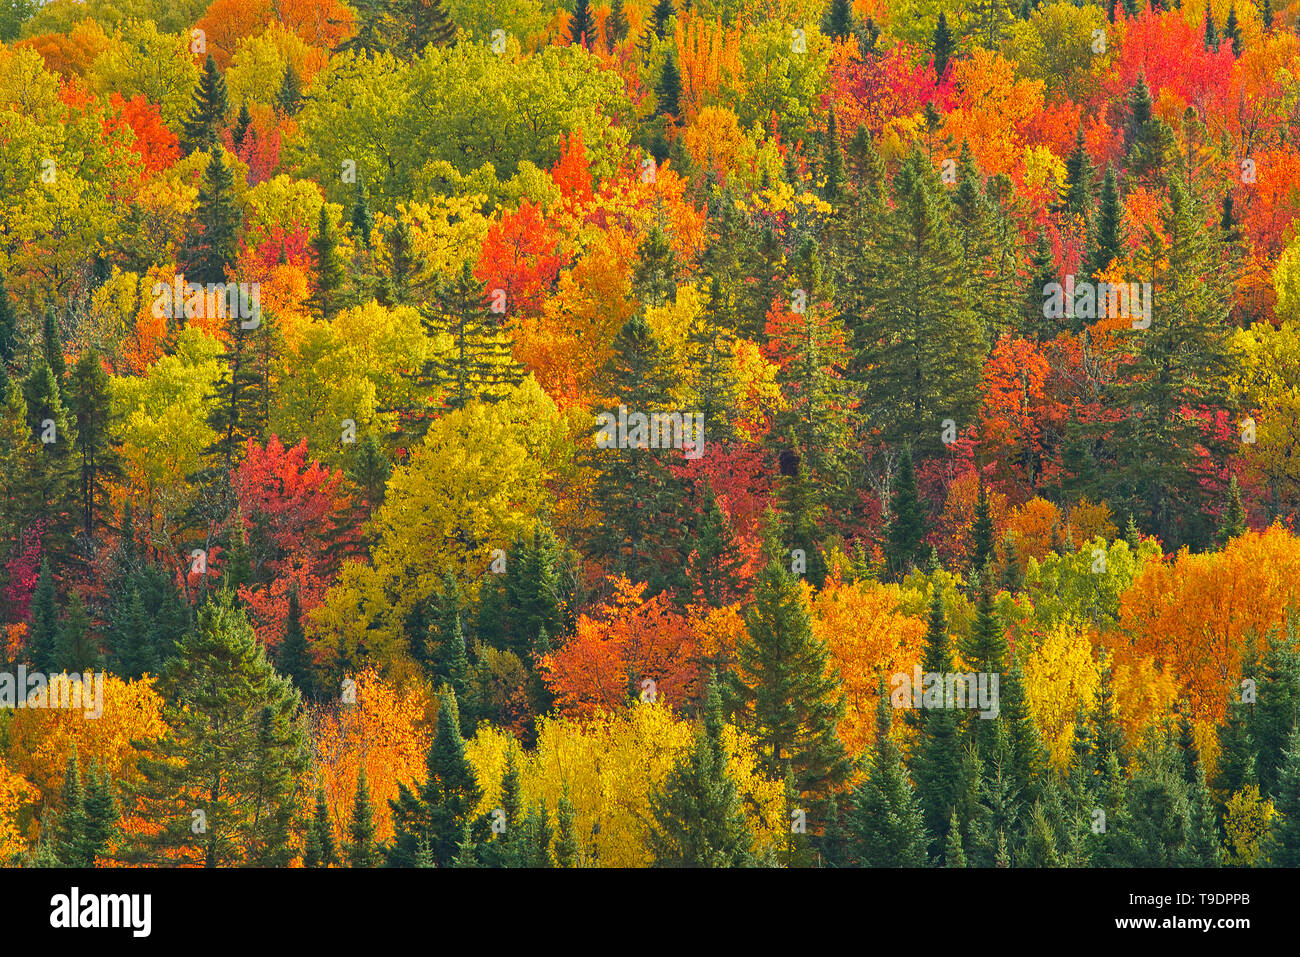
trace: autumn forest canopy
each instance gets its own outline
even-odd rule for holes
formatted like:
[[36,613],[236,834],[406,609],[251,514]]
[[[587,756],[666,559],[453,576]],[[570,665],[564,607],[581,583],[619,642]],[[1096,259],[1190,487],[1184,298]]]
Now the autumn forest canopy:
[[[1300,854],[1300,4],[1275,0],[897,0],[0,0],[0,865],[276,867],[1296,867]],[[75,675],[91,709],[59,699]]]

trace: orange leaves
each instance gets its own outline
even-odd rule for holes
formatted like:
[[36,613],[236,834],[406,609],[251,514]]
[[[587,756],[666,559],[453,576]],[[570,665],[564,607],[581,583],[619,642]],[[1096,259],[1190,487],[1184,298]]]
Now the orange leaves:
[[560,188],[564,200],[582,204],[590,203],[593,197],[593,178],[581,130],[576,130],[566,136],[561,137],[561,156],[550,172],[551,178]]
[[411,783],[425,779],[424,759],[431,735],[427,719],[429,701],[423,692],[412,688],[400,692],[383,683],[371,669],[354,676],[356,703],[351,705],[336,701],[311,708],[311,737],[321,784],[333,816],[336,838],[342,839],[349,822],[360,771],[364,766],[374,811],[377,840],[388,841],[394,833],[388,800],[397,796],[399,782]]
[[540,207],[524,198],[517,210],[503,214],[501,218],[490,226],[483,244],[480,258],[474,274],[485,286],[490,299],[499,289],[505,292],[505,315],[514,315],[521,312],[537,315],[556,282],[560,269],[567,265],[568,256],[562,251],[559,234],[547,221]]
[[176,135],[169,130],[162,120],[159,108],[147,101],[143,95],[138,95],[128,100],[115,91],[111,96],[110,103],[120,116],[109,123],[111,128],[129,128],[133,137],[132,149],[140,155],[146,176],[167,168],[181,156]]
[[716,660],[728,659],[743,627],[733,609],[684,614],[663,594],[647,600],[643,597],[647,585],[622,578],[614,580],[615,595],[589,615],[580,616],[574,635],[558,650],[547,656],[540,665],[545,681],[563,712],[584,716],[625,706],[635,696],[663,702],[677,709],[698,695],[704,657]]
[[718,93],[725,79],[738,76],[741,71],[739,59],[741,30],[738,22],[724,32],[719,18],[710,22],[688,11],[677,17],[674,33],[677,62],[682,78],[681,111],[680,121],[689,122],[699,112],[705,101]]
[[86,718],[84,710],[60,708],[16,709],[8,726],[8,754],[12,770],[30,782],[40,793],[43,806],[48,806],[61,787],[67,759],[75,745],[82,772],[96,764],[118,782],[134,780],[137,753],[131,742],[135,740],[154,740],[166,732],[166,726],[162,716],[162,697],[155,691],[152,677],[130,683],[111,675],[103,678],[103,714],[98,718]]
[[228,67],[241,38],[260,35],[269,23],[277,21],[312,46],[332,49],[355,33],[355,17],[351,10],[336,0],[215,0],[194,27],[205,33],[208,51],[221,69]]
[[921,657],[926,626],[920,619],[907,616],[897,609],[901,590],[895,585],[883,585],[865,581],[848,584],[831,577],[820,593],[811,596],[810,607],[814,634],[825,643],[830,654],[831,665],[840,676],[846,703],[846,713],[838,727],[839,735],[851,755],[863,754],[874,741],[879,675],[884,675],[888,690],[890,675],[900,672],[909,673]]
[[1221,720],[1225,712],[1227,697],[1239,678],[1242,654],[1274,629],[1281,629],[1290,611],[1300,605],[1300,541],[1277,525],[1264,532],[1249,532],[1228,544],[1222,552],[1197,554],[1182,549],[1172,561],[1148,564],[1121,598],[1119,626],[1123,637],[1113,642],[1122,661],[1137,661],[1150,656],[1163,672],[1176,680],[1190,701],[1194,717]]
[[1048,395],[1049,362],[1037,345],[1027,340],[1002,336],[984,366],[983,403],[980,414],[979,432],[982,452],[996,461],[998,469],[996,477],[1005,481],[1014,481],[1030,490],[1037,484],[1043,455],[1042,440],[1045,427],[1060,427],[1064,421],[1065,407]]

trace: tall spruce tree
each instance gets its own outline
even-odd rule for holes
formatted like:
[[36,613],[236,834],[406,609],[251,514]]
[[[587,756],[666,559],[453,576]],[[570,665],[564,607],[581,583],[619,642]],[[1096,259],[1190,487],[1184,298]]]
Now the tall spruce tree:
[[364,767],[359,771],[351,818],[349,826],[349,840],[344,848],[348,866],[355,868],[373,868],[379,865],[381,857],[376,841],[376,827],[374,819],[374,810]]
[[667,867],[725,867],[746,866],[753,863],[752,837],[748,829],[736,783],[727,769],[727,754],[723,744],[723,720],[721,698],[715,678],[711,676],[707,686],[703,719],[692,748],[670,771],[662,787],[651,795],[650,811],[652,816],[649,845],[657,865]]
[[440,867],[449,866],[461,853],[480,793],[473,771],[465,755],[465,743],[460,731],[458,708],[454,695],[444,690],[440,695],[437,729],[426,756],[426,780],[413,788],[404,782],[399,782],[398,797],[389,800],[393,815],[394,837],[387,850],[388,866],[415,867],[423,858]]
[[203,72],[193,94],[192,104],[183,126],[182,139],[189,152],[212,149],[217,143],[220,132],[225,126],[225,116],[229,107],[225,80],[213,57],[210,53],[205,62]]
[[822,796],[848,776],[849,762],[835,727],[845,708],[840,682],[827,672],[828,652],[824,643],[813,633],[810,614],[800,583],[779,556],[779,546],[769,537],[766,547],[768,562],[754,583],[754,604],[745,615],[746,633],[737,650],[737,660],[729,691],[729,703],[743,729],[754,735],[764,769],[775,778],[791,775],[800,795]]
[[852,839],[852,849],[860,864],[869,867],[921,867],[926,865],[929,839],[924,822],[924,811],[907,776],[899,748],[891,738],[891,708],[883,681],[879,687],[875,742],[865,778],[854,790],[848,824]]
[[69,405],[76,427],[76,454],[79,470],[79,497],[81,505],[82,533],[88,541],[95,537],[104,526],[104,515],[108,507],[109,483],[121,476],[122,469],[114,437],[114,405],[111,401],[109,379],[103,368],[98,352],[92,349],[85,349],[74,368],[69,385],[70,399]]
[[196,853],[204,866],[285,866],[292,859],[291,828],[300,806],[299,782],[310,761],[308,735],[300,697],[288,680],[276,674],[244,613],[235,608],[231,595],[221,591],[199,612],[197,625],[180,643],[179,654],[168,662],[159,684],[164,700],[163,716],[171,731],[162,738],[137,743],[142,780],[137,790],[145,819],[158,824],[158,830],[138,835],[129,857],[140,863],[164,863]]
[[905,448],[902,453],[890,503],[890,514],[886,530],[885,557],[891,575],[900,579],[913,568],[920,566],[928,553],[923,544],[926,528],[925,516],[920,499],[910,450]]
[[186,279],[200,284],[223,283],[227,281],[227,274],[236,265],[239,236],[242,225],[242,214],[235,198],[233,172],[225,160],[224,149],[214,145],[210,151],[210,157],[199,192],[193,224],[186,234],[179,256]]

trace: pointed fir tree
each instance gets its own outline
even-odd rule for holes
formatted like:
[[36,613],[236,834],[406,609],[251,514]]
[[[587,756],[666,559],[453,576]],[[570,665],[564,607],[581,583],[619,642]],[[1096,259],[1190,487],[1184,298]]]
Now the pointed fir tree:
[[926,528],[925,516],[920,499],[910,450],[905,448],[902,454],[890,502],[890,515],[886,530],[885,557],[891,575],[897,580],[922,563],[926,552],[923,545]]
[[725,867],[746,866],[752,862],[752,844],[736,783],[727,769],[727,754],[723,744],[723,723],[721,698],[715,677],[711,676],[707,686],[702,725],[697,731],[693,747],[670,771],[662,787],[652,794],[650,806],[652,818],[649,845],[657,865],[667,867]]
[[296,115],[303,105],[303,91],[301,77],[292,62],[288,62],[275,98],[275,108],[282,116],[289,117]]
[[344,848],[349,868],[373,868],[379,866],[381,857],[376,841],[376,827],[374,819],[374,809],[364,767],[359,772],[349,828],[349,840]]
[[346,272],[338,246],[338,235],[327,205],[323,203],[320,210],[316,234],[311,241],[315,269],[311,302],[319,318],[328,321],[337,313],[341,305],[341,295],[346,276]]
[[66,671],[72,673],[84,672],[99,664],[101,656],[91,639],[90,630],[90,621],[83,598],[78,594],[74,594],[69,604],[68,611],[56,637],[54,659],[54,670],[58,672]]
[[354,200],[351,215],[351,224],[353,232],[360,240],[362,245],[369,250],[371,243],[371,237],[374,221],[370,206],[370,200],[368,186],[359,179],[354,190]]
[[193,224],[187,232],[179,257],[186,279],[203,285],[227,282],[227,273],[234,269],[237,259],[239,235],[242,227],[242,214],[235,197],[233,172],[225,160],[224,149],[214,146],[200,187]]
[[444,390],[446,405],[452,409],[461,409],[474,400],[489,402],[498,401],[523,379],[523,371],[513,357],[509,338],[499,321],[490,313],[482,291],[482,284],[474,277],[471,264],[466,261],[457,276],[438,291],[435,309],[422,309],[422,320],[429,335],[445,334],[451,338],[451,350],[426,362],[423,374],[427,381]]
[[220,131],[225,128],[225,116],[228,109],[228,97],[225,79],[210,53],[205,62],[202,75],[194,92],[190,110],[184,122],[181,138],[189,152],[212,149],[217,142]]
[[105,527],[103,516],[108,508],[109,485],[123,474],[114,437],[116,417],[110,394],[110,383],[95,349],[85,349],[75,366],[69,384],[69,407],[76,429],[76,450],[83,535],[89,541]]
[[585,48],[590,48],[595,41],[596,37],[595,21],[588,0],[575,0],[575,5],[569,23],[569,35],[571,44],[579,44]]
[[77,750],[74,746],[66,761],[64,778],[59,793],[60,811],[58,815],[52,845],[57,859],[63,867],[89,867],[93,863],[82,858],[82,842],[87,823],[85,808],[85,792],[79,769]]
[[813,632],[810,615],[799,580],[778,557],[779,547],[770,536],[765,547],[769,560],[754,584],[754,605],[745,613],[746,632],[737,650],[737,661],[728,692],[730,710],[738,714],[740,726],[754,736],[765,771],[773,777],[792,776],[799,795],[821,795],[846,779],[850,764],[835,728],[845,708],[840,682],[827,672],[828,648]]
[[1095,223],[1095,232],[1090,243],[1090,271],[1095,280],[1124,254],[1124,247],[1122,209],[1117,180],[1112,166],[1107,163],[1103,179],[1098,214]]
[[1217,51],[1219,47],[1220,38],[1210,5],[1207,2],[1205,10],[1205,19],[1203,35],[1204,46],[1207,51]]
[[854,17],[850,0],[831,0],[823,19],[822,34],[834,40],[845,41],[854,36]]
[[1248,527],[1239,487],[1235,474],[1230,480],[1226,493],[1226,503],[1220,518],[1218,529],[1215,536],[1215,542],[1221,548],[1227,545],[1229,541],[1245,533]]
[[276,663],[279,673],[289,678],[305,698],[314,698],[316,691],[312,657],[309,650],[301,620],[300,600],[297,585],[292,584],[289,591],[284,635],[279,646]]
[[[197,850],[204,866],[286,866],[292,858],[291,826],[300,808],[298,782],[310,763],[309,741],[299,695],[288,680],[276,674],[244,613],[236,609],[229,593],[221,592],[200,610],[196,627],[185,636],[158,683],[164,698],[163,716],[171,730],[167,737],[138,743],[141,781],[135,792],[143,816],[157,825],[157,830],[136,836],[128,862],[157,864]],[[205,829],[196,835],[193,794],[202,793]]]
[[59,628],[53,579],[48,558],[43,558],[34,592],[29,605],[28,630],[25,645],[28,662],[33,670],[48,674],[56,671],[56,645]]
[[990,502],[986,485],[980,480],[970,536],[969,570],[985,575],[994,557],[994,527]]
[[630,29],[623,0],[613,0],[605,26],[607,51],[612,53],[627,37]]
[[960,824],[955,809],[949,818],[947,836],[944,849],[943,866],[950,868],[967,868],[967,860],[963,848]]
[[1291,731],[1278,776],[1277,796],[1274,802],[1277,817],[1272,826],[1264,846],[1266,858],[1270,867],[1300,867],[1300,723]]
[[314,813],[308,825],[304,847],[304,866],[311,868],[326,868],[339,865],[338,856],[324,791],[322,786],[318,785],[316,789]]
[[926,865],[929,839],[924,824],[924,813],[906,773],[899,749],[891,738],[891,708],[882,678],[878,693],[876,738],[865,779],[854,789],[848,827],[853,837],[853,850],[861,865],[869,867],[921,867]]
[[238,154],[244,144],[244,141],[252,126],[252,119],[245,100],[241,102],[240,109],[234,126],[231,131],[233,149]]
[[1228,15],[1224,26],[1223,37],[1230,40],[1234,57],[1240,57],[1242,53],[1242,37],[1234,5],[1230,4]]
[[386,855],[389,866],[408,867],[417,866],[421,849],[427,847],[427,858],[436,866],[447,866],[466,851],[464,839],[480,794],[472,769],[465,755],[465,741],[461,735],[457,703],[450,691],[440,693],[437,729],[426,756],[426,780],[413,789],[404,782],[399,782],[398,797],[389,801],[393,814],[394,836]]
[[555,847],[556,866],[560,868],[574,868],[578,867],[579,848],[576,836],[576,829],[574,809],[569,794],[569,790],[566,782],[559,800],[557,814],[557,833]]
[[941,11],[938,17],[935,30],[932,39],[932,49],[934,68],[936,78],[942,79],[955,52],[956,48],[955,40],[949,28],[945,13]]
[[398,0],[404,10],[401,25],[404,36],[406,53],[410,56],[419,56],[429,44],[441,48],[455,46],[458,41],[458,28],[447,10],[443,0]]

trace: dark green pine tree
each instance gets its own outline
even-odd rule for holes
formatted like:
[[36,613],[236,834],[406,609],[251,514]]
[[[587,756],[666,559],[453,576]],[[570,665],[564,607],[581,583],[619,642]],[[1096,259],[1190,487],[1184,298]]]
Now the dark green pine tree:
[[1144,72],[1140,71],[1138,76],[1128,95],[1128,118],[1125,128],[1125,151],[1131,152],[1139,140],[1145,127],[1152,119],[1153,103],[1149,87],[1145,80]]
[[452,348],[445,357],[436,357],[427,362],[423,373],[426,379],[445,391],[445,404],[452,409],[461,409],[473,400],[493,402],[504,397],[508,389],[523,381],[523,371],[513,358],[510,341],[499,321],[490,314],[481,283],[474,277],[471,264],[467,261],[455,278],[440,289],[434,310],[421,310],[424,326],[430,335],[443,333],[451,337]]
[[97,859],[108,854],[111,843],[116,836],[121,814],[119,805],[113,792],[111,779],[108,773],[92,766],[88,775],[83,807],[84,811],[84,827],[78,846],[78,855],[81,863],[72,866],[94,867]]
[[311,868],[324,868],[340,865],[323,787],[318,784],[316,791],[314,813],[307,826],[304,844],[304,866]]
[[1036,802],[1042,798],[1040,786],[1046,776],[1046,758],[1039,733],[1030,712],[1023,670],[1019,661],[1008,650],[1007,657],[1011,658],[1010,667],[999,679],[999,714],[995,720],[1006,728],[1011,749],[1011,761],[1009,770],[1016,788],[1025,798]]
[[973,573],[971,586],[976,598],[976,615],[967,638],[960,645],[961,654],[967,665],[985,673],[1002,673],[1008,653],[1004,622],[995,604],[995,584]]
[[956,49],[956,42],[949,28],[945,14],[940,11],[932,39],[932,49],[934,70],[937,78],[942,79],[951,61]]
[[1215,543],[1222,548],[1231,540],[1245,533],[1248,528],[1239,486],[1235,474],[1230,479],[1226,494],[1226,501],[1215,536]]
[[1235,10],[1235,5],[1230,5],[1228,16],[1225,22],[1223,36],[1230,40],[1234,56],[1240,57],[1242,52],[1242,38]]
[[376,828],[374,820],[374,809],[364,768],[358,774],[357,784],[349,830],[349,840],[344,847],[348,866],[355,868],[371,868],[378,867],[382,859],[376,839]]
[[669,21],[675,14],[674,0],[656,0],[655,4],[651,11],[650,18],[650,30],[653,36],[661,41],[667,39]]
[[370,206],[368,186],[358,179],[354,193],[354,201],[351,214],[351,224],[354,235],[358,237],[365,248],[369,249],[371,244],[371,238],[374,222]]
[[36,508],[33,518],[39,518],[45,525],[43,543],[47,553],[59,560],[71,559],[73,541],[81,519],[76,492],[75,449],[76,437],[59,382],[45,359],[37,355],[33,367],[21,385],[27,413],[28,434],[34,439],[38,455],[29,463],[34,466],[26,481],[27,501]]
[[[960,740],[960,730],[955,709],[945,707],[906,710],[905,715],[919,725],[920,730],[913,752],[913,775],[927,833],[933,842],[934,856],[955,867],[946,857],[954,836],[949,831],[964,785]],[[941,681],[954,671],[951,643],[940,589],[935,585],[922,660],[922,674],[939,674]]]
[[523,534],[512,543],[504,580],[506,608],[503,646],[527,662],[539,653],[539,643],[544,632],[548,640],[568,633],[571,627],[572,574],[564,547],[548,524],[538,520],[530,534]]
[[1154,292],[1149,326],[1130,330],[1131,352],[1120,364],[1116,379],[1104,396],[1108,409],[1123,411],[1122,420],[1104,427],[1114,431],[1103,444],[1107,461],[1102,476],[1103,493],[1112,506],[1132,513],[1170,549],[1182,545],[1203,548],[1212,540],[1215,491],[1200,478],[1208,463],[1224,466],[1232,449],[1228,439],[1205,433],[1200,415],[1190,416],[1184,410],[1195,409],[1206,415],[1228,412],[1229,398],[1225,390],[1230,372],[1227,345],[1227,319],[1231,294],[1218,279],[1217,259],[1198,202],[1175,176],[1169,182],[1167,206],[1161,217],[1167,241],[1140,254],[1150,263]]
[[[194,222],[186,234],[179,257],[186,279],[201,284],[224,283],[236,264],[240,231],[242,227],[242,213],[235,198],[233,172],[225,161],[224,149],[213,147],[199,192]],[[171,318],[184,319],[182,314]]]
[[1264,27],[1266,31],[1271,31],[1274,23],[1274,12],[1272,7],[1271,0],[1264,0],[1261,13]]
[[1106,865],[1136,867],[1207,866],[1210,862],[1197,860],[1198,838],[1192,804],[1183,775],[1183,761],[1168,733],[1152,732],[1136,756],[1134,772],[1125,787],[1126,799],[1124,806],[1108,825]]
[[723,720],[721,698],[715,676],[711,676],[707,686],[702,726],[697,731],[693,747],[670,771],[661,788],[652,794],[650,805],[652,820],[649,842],[656,864],[662,867],[726,867],[747,866],[753,863],[753,846],[736,784],[727,769],[727,755],[723,743]]
[[301,77],[291,61],[286,64],[281,84],[275,99],[275,108],[283,116],[293,116],[301,109],[303,102],[303,91]]
[[145,818],[159,825],[158,832],[137,837],[130,862],[155,864],[176,859],[175,855],[197,849],[205,866],[286,866],[294,855],[290,832],[300,806],[299,780],[310,764],[310,745],[300,697],[288,680],[276,674],[244,613],[236,609],[229,594],[222,592],[200,610],[196,627],[182,639],[177,655],[169,660],[158,686],[165,700],[163,715],[171,732],[160,740],[137,743],[142,780],[136,791]]
[[100,663],[101,655],[90,634],[91,624],[83,598],[78,594],[74,594],[69,604],[66,617],[56,636],[54,659],[54,670],[58,672],[84,672]]
[[1278,815],[1272,826],[1264,847],[1267,863],[1273,867],[1300,867],[1300,723],[1291,732],[1279,771],[1277,793],[1274,805]]
[[1071,215],[1082,217],[1086,226],[1090,226],[1094,205],[1093,193],[1095,173],[1085,144],[1082,127],[1077,130],[1074,150],[1067,159],[1065,170],[1066,178],[1061,190],[1060,209]]
[[1211,867],[1220,865],[1222,854],[1222,839],[1204,765],[1194,737],[1191,723],[1186,716],[1184,707],[1180,707],[1176,755],[1181,761],[1184,782],[1190,809],[1190,832],[1184,854],[1184,865]]
[[918,456],[943,451],[942,437],[949,421],[959,429],[976,417],[980,398],[982,357],[987,353],[986,338],[974,302],[979,298],[972,285],[975,280],[964,267],[958,232],[952,222],[952,202],[933,164],[922,151],[912,151],[893,180],[894,205],[880,216],[854,277],[845,286],[845,324],[853,340],[855,352],[854,377],[863,388],[862,414],[865,428],[878,429],[885,443],[909,445]]
[[960,824],[955,809],[949,818],[947,836],[944,847],[943,866],[951,868],[967,868],[967,860],[963,848]]
[[1220,36],[1215,23],[1212,10],[1209,3],[1206,3],[1205,20],[1203,37],[1205,49],[1211,51],[1217,51],[1219,47]]
[[18,315],[10,298],[4,273],[0,270],[0,389],[4,388],[9,380],[9,371],[16,362],[19,339],[19,326]]
[[[600,503],[601,517],[588,534],[586,546],[588,555],[605,563],[608,571],[648,584],[652,593],[684,584],[679,548],[680,527],[668,527],[661,515],[675,512],[682,498],[682,482],[668,470],[670,450],[649,448],[649,436],[638,434],[631,422],[624,436],[617,422],[595,434],[597,443],[608,437],[607,448],[596,447],[591,454],[598,470],[594,500]],[[640,311],[628,319],[615,339],[613,354],[605,374],[618,400],[619,410],[610,415],[647,415],[671,406],[666,360],[659,343]]]
[[236,506],[229,523],[230,528],[227,532],[228,550],[223,556],[222,587],[231,593],[234,601],[238,605],[238,591],[241,587],[253,584],[252,557],[241,506]]
[[54,377],[55,381],[62,390],[66,384],[66,364],[62,338],[59,333],[59,325],[54,311],[51,309],[45,313],[42,325],[41,336],[42,354]]
[[252,119],[247,107],[247,102],[243,101],[241,105],[235,124],[231,131],[232,143],[235,153],[239,152],[252,125]]
[[[846,181],[845,156],[839,137],[837,115],[833,106],[828,115],[823,148],[822,170],[824,179],[822,190],[824,197],[832,203],[839,201],[844,190]],[[847,7],[847,0],[834,0],[835,3],[844,3]]]
[[118,637],[113,646],[116,672],[122,677],[133,680],[142,677],[145,673],[157,674],[159,666],[158,656],[152,637],[152,624],[138,588],[132,588],[125,616],[113,633]]
[[636,264],[633,269],[633,288],[637,299],[644,308],[664,306],[675,299],[677,263],[672,249],[670,237],[660,222],[655,220],[637,248]]
[[993,721],[986,758],[972,750],[971,759],[978,772],[973,815],[970,822],[971,839],[970,846],[971,859],[977,867],[1007,866],[1014,847],[1017,859],[1023,846],[1021,838],[1024,828],[1023,813],[1025,796],[1020,791],[1013,771],[1014,749],[1008,728],[1000,721]]
[[827,646],[813,634],[810,615],[799,581],[781,558],[779,546],[769,537],[765,548],[769,561],[754,583],[754,604],[746,611],[746,633],[737,650],[737,660],[728,691],[729,704],[743,729],[754,735],[764,769],[773,777],[791,776],[800,796],[821,797],[846,779],[850,764],[835,727],[845,708],[840,682],[827,672]]
[[33,670],[48,674],[56,671],[56,645],[59,628],[54,585],[49,559],[43,558],[37,582],[29,607],[28,629],[25,646],[28,663]]
[[990,503],[986,486],[980,481],[978,490],[974,516],[971,528],[971,537],[968,569],[988,578],[988,570],[994,557],[994,528]]
[[210,149],[216,145],[220,131],[226,127],[225,116],[229,108],[227,89],[224,77],[215,62],[213,56],[209,54],[205,62],[203,73],[193,94],[192,105],[183,125],[181,138],[188,152]]
[[606,43],[608,52],[613,52],[616,47],[626,39],[630,28],[625,9],[623,0],[612,0],[610,12],[606,20]]
[[580,851],[577,839],[574,810],[566,783],[558,803],[557,814],[557,830],[555,846],[556,866],[560,868],[577,868]]
[[69,384],[70,401],[69,408],[76,426],[76,453],[79,469],[79,498],[81,503],[82,531],[87,540],[93,539],[104,526],[104,515],[108,509],[109,483],[121,477],[122,470],[113,435],[115,419],[110,393],[109,379],[95,350],[86,348],[75,366]]
[[850,0],[831,0],[823,17],[822,28],[822,34],[834,40],[845,41],[853,37],[855,33],[854,17]]
[[[439,685],[450,685],[460,702],[467,700],[470,668],[462,625],[459,589],[454,579],[448,574],[444,579],[440,593],[435,598],[436,609],[433,620],[430,624],[430,649],[434,666],[434,676]],[[472,732],[474,721],[465,721],[466,730]]]
[[729,517],[719,503],[711,485],[705,481],[702,487],[700,510],[691,535],[686,575],[692,587],[692,597],[701,600],[711,607],[720,608],[731,603],[736,596],[736,584],[741,558]]
[[1087,762],[1089,770],[1094,777],[1104,775],[1109,760],[1114,759],[1121,771],[1126,770],[1128,762],[1124,742],[1124,734],[1115,697],[1112,666],[1109,656],[1103,656],[1099,664],[1099,682],[1097,696],[1088,720],[1088,749]]
[[1014,595],[1024,587],[1024,570],[1021,566],[1020,559],[1015,536],[1008,535],[1003,538],[1003,551],[1004,559],[1000,583],[1002,589]]
[[569,23],[569,35],[571,44],[579,44],[585,48],[591,48],[596,39],[596,26],[588,0],[575,0],[575,5]]
[[311,302],[320,319],[331,320],[341,306],[342,291],[346,278],[346,270],[338,246],[338,233],[325,203],[320,208],[317,233],[311,240],[315,269]]
[[426,758],[426,780],[413,789],[404,782],[400,783],[397,799],[389,799],[393,814],[394,837],[386,852],[388,866],[411,867],[418,865],[422,847],[427,847],[428,859],[436,866],[448,866],[461,854],[474,809],[481,796],[473,771],[465,755],[465,743],[460,731],[458,710],[455,696],[445,691],[440,694],[437,729]]
[[1049,342],[1067,330],[1061,319],[1049,318],[1044,315],[1048,286],[1060,281],[1050,240],[1044,230],[1039,231],[1029,263],[1030,278],[1023,299],[1024,304],[1021,328],[1025,335],[1041,342]]
[[1098,215],[1095,222],[1095,232],[1090,242],[1090,273],[1095,279],[1124,253],[1122,209],[1117,179],[1111,165],[1107,163],[1102,185]]
[[301,620],[300,598],[296,584],[290,585],[284,635],[277,650],[276,666],[279,673],[289,678],[305,698],[313,698],[316,692],[316,684],[313,669],[313,660],[309,650]]
[[407,53],[412,56],[421,55],[428,45],[443,48],[454,46],[458,40],[458,29],[448,12],[442,0],[404,0],[404,13],[401,24]]
[[900,579],[912,569],[922,564],[928,552],[923,543],[926,532],[926,519],[920,499],[910,449],[904,448],[891,497],[884,552],[890,573],[896,579]]
[[93,865],[93,861],[86,861],[82,856],[84,838],[88,821],[85,809],[85,793],[79,769],[78,755],[75,746],[66,760],[64,779],[60,789],[60,811],[57,818],[52,845],[58,862],[64,867],[88,867]]
[[891,737],[891,709],[883,678],[880,684],[877,711],[876,741],[865,778],[854,790],[848,824],[852,839],[852,849],[860,865],[870,867],[921,867],[926,865],[929,839],[924,822],[924,812],[906,772],[899,749]]
[[1274,799],[1280,798],[1279,777],[1291,731],[1300,719],[1300,653],[1297,642],[1297,624],[1294,619],[1288,619],[1284,632],[1270,634],[1258,669],[1257,701],[1250,713],[1250,738],[1255,747],[1256,773],[1262,795]]

